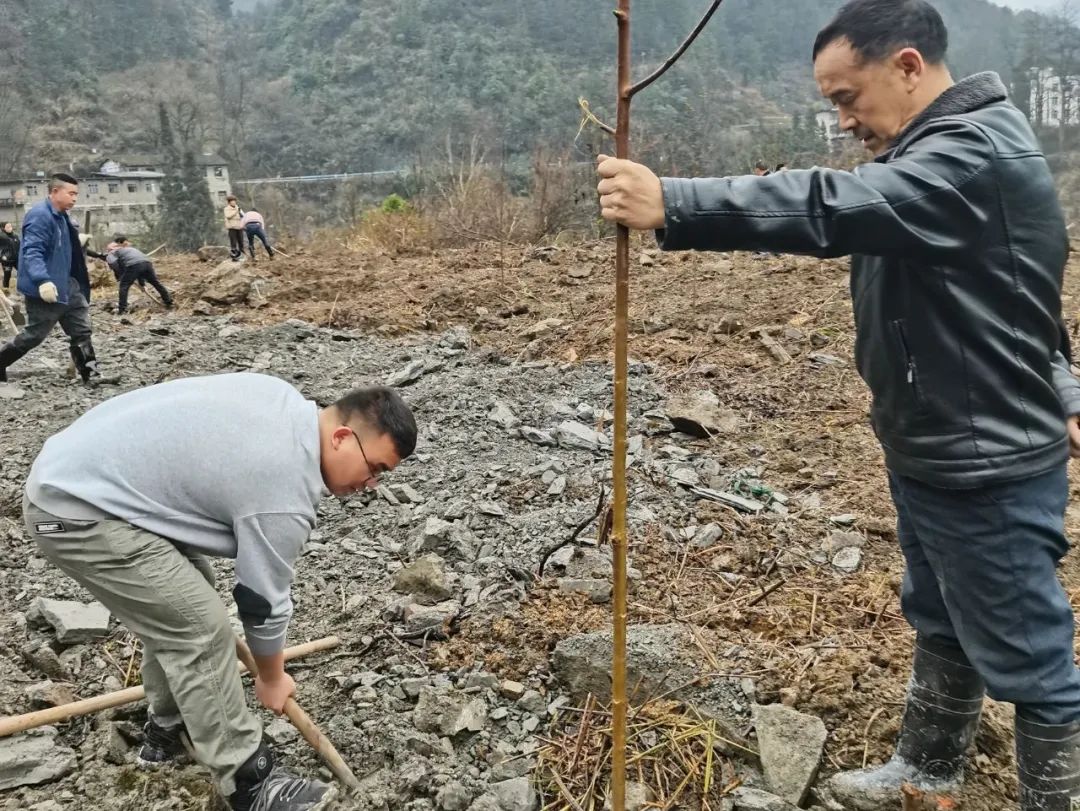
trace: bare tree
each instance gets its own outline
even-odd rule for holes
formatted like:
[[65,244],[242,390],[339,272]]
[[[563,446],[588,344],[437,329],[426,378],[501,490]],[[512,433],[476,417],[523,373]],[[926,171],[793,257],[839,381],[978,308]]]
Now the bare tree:
[[1049,58],[1049,66],[1058,82],[1059,101],[1058,110],[1060,117],[1058,123],[1058,151],[1065,152],[1066,143],[1072,109],[1073,81],[1080,70],[1080,4],[1077,0],[1061,0],[1060,4],[1051,16],[1050,20],[1045,52]]
[[7,80],[0,83],[0,144],[4,144],[4,149],[0,151],[0,176],[12,176],[22,169],[28,156],[31,130],[31,118],[29,112],[18,93],[13,81]]

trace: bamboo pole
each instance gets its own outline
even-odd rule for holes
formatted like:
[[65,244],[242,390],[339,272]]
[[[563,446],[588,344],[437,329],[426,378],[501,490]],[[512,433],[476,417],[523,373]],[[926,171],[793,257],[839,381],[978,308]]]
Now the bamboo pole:
[[[0,718],[0,738],[38,727],[61,722],[69,719],[136,702],[145,698],[145,689],[141,685],[74,702],[21,715]],[[285,649],[284,654],[286,661],[292,660],[334,648],[340,645],[340,639],[335,635]],[[238,668],[242,674],[247,671],[247,667],[238,662]]]
[[[625,811],[627,696],[626,692],[627,606],[627,486],[626,481],[629,265],[629,228],[618,223],[616,243],[616,291],[615,334],[613,482],[613,518],[611,535],[613,564],[612,758],[611,805],[613,811]],[[615,13],[617,22],[617,107],[614,134],[616,159],[629,159],[630,112],[632,97],[662,76],[688,48],[704,28],[723,0],[714,0],[692,31],[664,63],[638,83],[631,84],[631,55],[630,0],[619,0]]]
[[[627,403],[629,263],[629,228],[619,223],[617,227],[614,399],[613,498],[612,548],[613,558],[613,638],[612,705],[613,720],[612,741],[613,747],[611,797],[613,811],[625,811],[627,698],[626,689],[627,583],[627,547],[626,518],[627,496],[626,473],[627,438]],[[616,158],[628,160],[631,92],[630,71],[630,0],[619,0],[616,16],[618,29],[617,110],[615,133]]]
[[[362,786],[349,767],[344,761],[332,743],[304,710],[291,696],[285,701],[284,712],[293,725],[331,770],[337,779],[350,788],[360,790]],[[250,650],[242,638],[236,637],[236,647],[238,656],[249,672],[258,677],[258,667]]]

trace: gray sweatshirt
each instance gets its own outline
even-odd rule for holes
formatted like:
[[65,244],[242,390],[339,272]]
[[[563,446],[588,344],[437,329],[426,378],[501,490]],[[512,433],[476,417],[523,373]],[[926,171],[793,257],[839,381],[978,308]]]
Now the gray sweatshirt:
[[137,265],[151,262],[149,257],[134,247],[122,247],[109,252],[106,256],[106,262],[116,275],[122,275],[123,272]]
[[324,488],[321,472],[317,406],[284,381],[264,375],[241,373],[177,380],[122,394],[97,406],[47,441],[32,467],[26,487],[28,498],[38,507],[61,518],[89,520],[114,517],[212,556],[235,558],[236,585],[233,592],[251,649],[260,656],[282,650],[292,607],[290,592],[295,562],[316,522],[316,508]]

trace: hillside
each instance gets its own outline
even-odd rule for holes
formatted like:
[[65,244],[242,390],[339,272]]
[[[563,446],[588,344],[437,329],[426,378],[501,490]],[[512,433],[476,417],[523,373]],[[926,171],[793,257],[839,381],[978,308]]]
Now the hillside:
[[[69,4],[56,0],[4,0],[16,13],[0,16],[0,38],[13,44],[0,52],[0,173],[18,166],[64,164],[93,158],[92,150],[153,149],[156,141],[158,100],[165,101],[180,139],[193,146],[222,152],[246,176],[394,168],[445,158],[448,144],[460,151],[474,139],[497,161],[525,160],[539,144],[576,159],[588,159],[603,142],[592,129],[575,140],[580,121],[577,97],[587,97],[600,117],[610,117],[615,35],[608,2],[553,0],[540,4],[508,4],[503,0],[245,0],[102,0],[93,4]],[[778,137],[775,130],[792,114],[804,115],[823,106],[810,79],[809,55],[813,36],[840,0],[727,0],[697,44],[659,86],[635,102],[636,149],[662,165],[686,171],[735,171]],[[1021,16],[983,0],[939,0],[953,34],[952,63],[958,75],[991,68],[1009,81],[1024,52]],[[705,4],[636,0],[633,11],[636,67],[639,74],[659,63],[685,35]]]

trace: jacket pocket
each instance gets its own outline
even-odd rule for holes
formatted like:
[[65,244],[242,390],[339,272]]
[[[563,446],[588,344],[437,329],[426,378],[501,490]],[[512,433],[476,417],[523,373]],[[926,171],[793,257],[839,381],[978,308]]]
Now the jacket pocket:
[[900,319],[890,322],[899,347],[904,365],[903,373],[910,393],[916,404],[920,406],[924,406],[924,399],[915,358],[911,350],[906,332],[904,320]]

